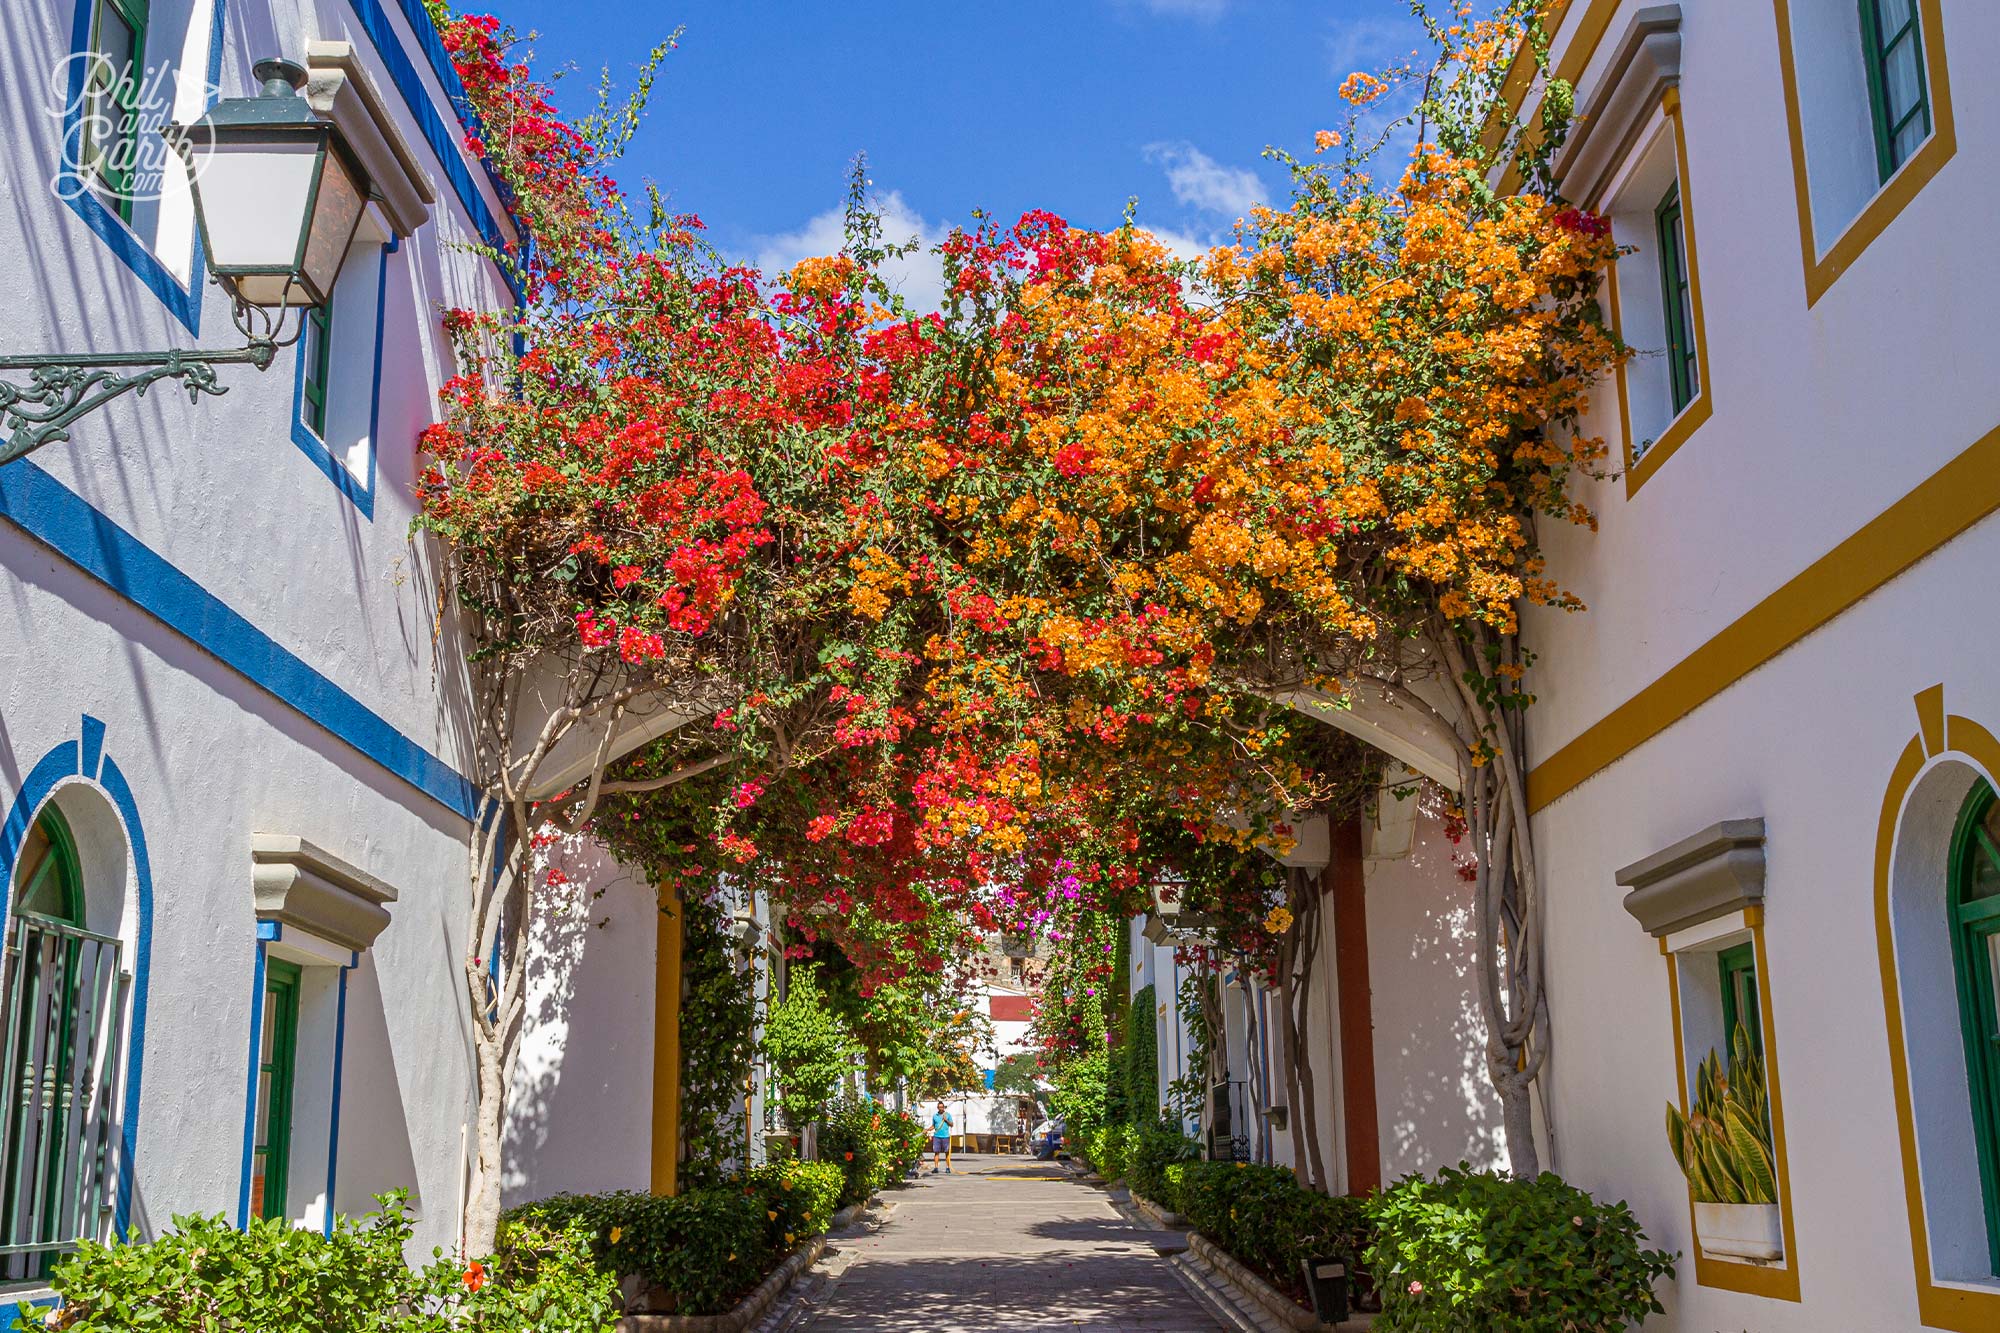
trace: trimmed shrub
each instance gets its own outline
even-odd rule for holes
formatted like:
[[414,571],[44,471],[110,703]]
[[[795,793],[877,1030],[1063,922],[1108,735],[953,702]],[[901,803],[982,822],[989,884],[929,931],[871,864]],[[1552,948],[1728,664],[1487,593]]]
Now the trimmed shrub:
[[743,1176],[740,1185],[763,1203],[766,1217],[765,1253],[775,1261],[809,1238],[829,1231],[845,1181],[844,1173],[832,1163],[808,1163],[795,1160],[776,1161],[753,1169]]
[[648,1288],[640,1302],[676,1314],[714,1314],[729,1309],[741,1295],[761,1280],[768,1267],[766,1202],[759,1191],[732,1182],[666,1197],[632,1191],[593,1195],[561,1195],[509,1211],[503,1218],[503,1236],[522,1224],[561,1228],[580,1224],[591,1238],[592,1256],[599,1271],[617,1278],[636,1277]]
[[1170,1205],[1187,1218],[1191,1226],[1272,1284],[1297,1299],[1304,1297],[1303,1264],[1310,1259],[1341,1259],[1354,1271],[1371,1239],[1367,1201],[1356,1197],[1322,1195],[1301,1187],[1289,1168],[1222,1162],[1190,1162],[1165,1168],[1176,1198]]
[[1625,1203],[1602,1204],[1550,1173],[1527,1180],[1462,1168],[1441,1171],[1436,1180],[1408,1177],[1372,1200],[1370,1211],[1378,1234],[1366,1257],[1384,1301],[1379,1329],[1425,1333],[1614,1333],[1663,1310],[1652,1288],[1657,1279],[1674,1275],[1673,1255],[1643,1248],[1645,1237]]
[[18,1307],[15,1330],[65,1329],[77,1333],[120,1333],[133,1329],[312,1329],[335,1333],[443,1333],[474,1329],[502,1333],[610,1333],[618,1314],[616,1281],[593,1266],[585,1231],[522,1227],[494,1257],[475,1264],[444,1255],[422,1270],[409,1270],[403,1256],[411,1231],[401,1194],[381,1196],[382,1209],[361,1219],[338,1217],[331,1236],[281,1220],[259,1220],[240,1230],[221,1217],[176,1217],[169,1232],[155,1241],[105,1246],[87,1242],[56,1266],[49,1282],[63,1302],[55,1314]]
[[1126,1181],[1134,1193],[1156,1204],[1177,1212],[1179,1208],[1174,1197],[1177,1186],[1168,1181],[1166,1173],[1173,1165],[1195,1161],[1199,1155],[1199,1143],[1187,1137],[1171,1122],[1162,1121],[1134,1131],[1130,1142],[1125,1172]]

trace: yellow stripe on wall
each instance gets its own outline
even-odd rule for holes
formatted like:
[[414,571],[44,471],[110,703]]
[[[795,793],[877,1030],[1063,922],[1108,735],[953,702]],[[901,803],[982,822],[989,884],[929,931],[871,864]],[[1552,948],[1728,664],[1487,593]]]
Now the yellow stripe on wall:
[[1540,811],[1842,613],[1959,534],[2000,509],[2000,428],[1996,428],[1858,531],[1532,770],[1528,778],[1530,811]]
[[676,1194],[680,1122],[681,1008],[683,933],[679,904],[669,895],[662,895],[657,930],[654,1063],[652,1125],[651,1191],[659,1196]]

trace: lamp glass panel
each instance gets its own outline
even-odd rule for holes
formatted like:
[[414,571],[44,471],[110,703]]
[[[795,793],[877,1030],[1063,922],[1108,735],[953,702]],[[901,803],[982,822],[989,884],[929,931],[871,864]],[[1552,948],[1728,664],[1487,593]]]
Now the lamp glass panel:
[[320,152],[317,136],[299,136],[278,141],[196,143],[191,145],[191,173],[199,195],[210,266],[220,274],[250,268],[290,268],[296,261]]
[[358,226],[367,199],[339,153],[330,151],[325,155],[325,163],[306,248],[304,274],[316,290],[330,296],[336,277]]

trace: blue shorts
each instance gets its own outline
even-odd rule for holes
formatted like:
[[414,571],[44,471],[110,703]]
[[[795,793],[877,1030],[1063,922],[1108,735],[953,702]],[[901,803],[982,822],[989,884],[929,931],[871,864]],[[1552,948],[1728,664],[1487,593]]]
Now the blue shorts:
[[932,1151],[935,1153],[945,1153],[948,1149],[949,1141],[947,1137],[943,1136],[934,1136],[932,1139]]

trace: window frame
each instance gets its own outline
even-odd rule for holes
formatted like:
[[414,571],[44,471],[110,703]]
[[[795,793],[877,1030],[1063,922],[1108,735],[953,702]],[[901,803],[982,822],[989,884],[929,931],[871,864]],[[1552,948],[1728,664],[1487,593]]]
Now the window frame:
[[309,309],[305,316],[307,346],[301,359],[300,423],[323,441],[325,437],[330,385],[333,321],[330,303]]
[[1654,210],[1655,240],[1658,247],[1663,303],[1662,311],[1668,347],[1671,403],[1674,416],[1679,417],[1700,393],[1702,371],[1693,334],[1692,283],[1687,257],[1685,212],[1682,205],[1681,184],[1677,169],[1675,178]]
[[[144,81],[145,53],[150,27],[150,0],[88,0],[92,12],[88,47],[93,54],[103,51],[103,26],[107,13],[113,14],[129,28],[133,35],[133,63],[137,68],[136,79]],[[116,179],[101,156],[91,167],[94,183],[110,197],[103,200],[107,207],[129,226],[132,222],[133,202],[130,196],[130,174],[121,181]],[[133,107],[121,104],[128,113]]]
[[2000,936],[2000,895],[1968,901],[1963,897],[1975,860],[1982,854],[2000,868],[2000,847],[1984,833],[1983,820],[1999,799],[1990,783],[1982,779],[1967,799],[1955,827],[1950,853],[1947,905],[1961,1033],[1965,1048],[1967,1082],[1980,1173],[1989,1257],[1994,1273],[2000,1273],[2000,991],[1996,991],[1989,937]]
[[[1746,1029],[1754,1052],[1761,1058],[1763,1051],[1762,1018],[1762,1001],[1756,964],[1754,940],[1745,942],[1719,951],[1717,958],[1725,1043],[1733,1043],[1735,1030],[1740,1024]],[[1754,1006],[1748,1020],[1744,1019],[1742,988],[1746,986]]]
[[[1930,136],[1934,128],[1922,30],[1921,7],[1913,0],[1909,0],[1909,20],[1894,34],[1885,38],[1880,9],[1882,0],[1858,0],[1870,105],[1870,118],[1874,136],[1880,181],[1886,184]],[[1917,88],[1917,101],[1900,120],[1892,122],[1893,109],[1888,105],[1888,65],[1891,52],[1906,39],[1911,43]],[[1899,158],[1896,153],[1896,138],[1920,115],[1923,133],[1907,154]]]
[[[263,1160],[262,1190],[255,1201],[254,1216],[266,1220],[288,1218],[288,1196],[297,1041],[303,971],[299,965],[279,959],[267,959],[264,989],[259,1001],[265,1006],[264,1022],[270,1038],[270,1060],[259,1059],[257,1097],[267,1098],[261,1143],[252,1137],[252,1173],[255,1180],[258,1158]],[[272,1002],[272,991],[280,992],[275,1007]]]

